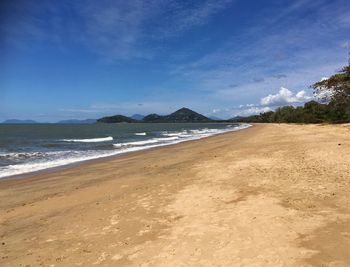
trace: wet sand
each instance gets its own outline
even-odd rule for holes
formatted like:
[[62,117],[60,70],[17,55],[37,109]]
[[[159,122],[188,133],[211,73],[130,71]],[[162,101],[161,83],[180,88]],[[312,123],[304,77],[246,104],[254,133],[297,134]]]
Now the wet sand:
[[0,266],[350,266],[350,125],[287,125],[269,124],[199,140],[98,161],[21,179],[0,179]]

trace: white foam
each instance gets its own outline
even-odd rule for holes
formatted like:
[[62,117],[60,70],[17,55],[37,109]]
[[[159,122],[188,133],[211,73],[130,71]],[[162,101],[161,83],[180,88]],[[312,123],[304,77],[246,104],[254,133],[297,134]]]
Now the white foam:
[[94,142],[98,142],[113,141],[113,137],[109,136],[109,137],[98,138],[82,139],[63,139],[60,141],[71,142],[83,142],[87,143],[92,142],[92,143]]
[[51,156],[58,156],[64,154],[71,153],[74,151],[70,151],[68,150],[66,151],[56,151],[38,152],[14,152],[4,153],[0,153],[0,158],[4,158],[12,160],[20,159],[33,158],[38,158],[42,157],[43,158],[50,155]]
[[77,162],[94,159],[113,155],[115,153],[106,153],[100,154],[94,153],[90,151],[90,153],[82,154],[76,153],[67,157],[67,155],[57,159],[44,161],[25,163],[21,164],[11,165],[0,167],[0,178],[4,177],[32,172],[46,169],[65,165]]
[[[175,144],[186,141],[195,140],[214,135],[227,132],[236,131],[250,127],[252,126],[248,124],[240,124],[239,126],[217,130],[218,129],[211,129],[193,130],[192,134],[188,134],[182,137],[180,136],[173,136],[161,138],[155,138],[148,140],[115,144],[112,146],[121,148],[109,151],[83,151],[80,152],[76,151],[64,151],[52,152],[54,153],[61,154],[59,158],[52,160],[43,161],[11,165],[0,167],[0,178],[32,172],[79,162],[121,154],[131,152]],[[79,139],[83,141],[87,139]],[[114,140],[109,138],[108,140]],[[91,138],[86,140],[92,140]]]
[[176,140],[180,137],[167,137],[163,138],[155,138],[147,140],[139,141],[127,142],[123,143],[119,143],[113,144],[113,146],[118,148],[128,146],[143,146],[145,145],[158,143],[166,141],[171,141]]
[[139,132],[141,133],[136,133],[133,135],[142,136],[148,135],[144,132]]
[[128,146],[141,146],[149,144],[157,143],[159,141],[152,139],[148,140],[140,141],[129,142],[113,144],[113,146],[117,147]]
[[13,152],[9,152],[11,153],[0,153],[0,157],[11,159],[23,158],[36,157],[44,156],[47,154],[43,152],[17,152],[19,153]]
[[173,136],[171,137],[157,138],[155,138],[155,140],[162,141],[167,141],[176,140],[180,138],[177,136]]
[[163,136],[179,136],[182,134],[180,133],[167,133],[163,134]]
[[170,133],[166,132],[162,132],[162,135],[165,136],[173,137],[174,136],[181,136],[188,133],[187,131],[183,131],[179,132],[174,132],[176,133],[172,132]]

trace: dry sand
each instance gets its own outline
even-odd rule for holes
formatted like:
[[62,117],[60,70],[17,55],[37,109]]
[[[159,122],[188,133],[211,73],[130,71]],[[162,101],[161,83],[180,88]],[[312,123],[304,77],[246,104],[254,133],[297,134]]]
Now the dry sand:
[[22,179],[9,179],[0,181],[0,266],[334,266],[350,266],[350,125],[258,125],[242,131],[113,158]]

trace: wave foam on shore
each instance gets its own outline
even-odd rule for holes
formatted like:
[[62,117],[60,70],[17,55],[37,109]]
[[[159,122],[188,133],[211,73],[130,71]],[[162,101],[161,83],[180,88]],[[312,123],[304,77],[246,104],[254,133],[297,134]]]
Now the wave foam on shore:
[[113,141],[113,137],[109,136],[110,137],[97,138],[81,139],[63,139],[60,141],[69,142],[78,142],[91,143],[100,142]]
[[[36,161],[10,165],[0,167],[0,178],[28,173],[42,170],[66,165],[79,162],[106,157],[137,151],[163,146],[175,144],[187,141],[196,140],[215,135],[228,132],[236,131],[250,127],[252,125],[246,124],[241,124],[241,125],[230,127],[223,129],[204,129],[173,132],[162,132],[160,137],[137,141],[111,144],[114,149],[108,150],[67,151],[60,151],[52,152],[48,158],[42,157]],[[67,142],[99,142],[114,141],[113,137],[106,137],[104,138],[80,139],[63,139]],[[40,155],[41,156],[46,154],[34,154],[38,152],[34,152],[27,155]],[[11,156],[17,156],[15,153]]]

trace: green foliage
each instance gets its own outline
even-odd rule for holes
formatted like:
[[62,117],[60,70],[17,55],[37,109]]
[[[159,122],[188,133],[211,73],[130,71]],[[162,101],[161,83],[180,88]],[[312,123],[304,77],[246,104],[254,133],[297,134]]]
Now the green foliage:
[[311,86],[314,88],[314,93],[317,94],[327,90],[331,90],[333,93],[332,101],[343,102],[349,102],[350,100],[350,63],[349,61],[349,66],[344,67],[340,72],[334,75],[329,78],[322,81],[318,82]]
[[350,122],[350,103],[340,103],[336,101],[332,101],[328,104],[322,104],[315,101],[311,101],[306,103],[303,107],[299,107],[287,106],[278,108],[276,111],[272,112],[272,111],[244,118],[241,118],[235,121],[244,122],[256,122],[269,123],[273,122],[282,123],[323,123],[321,122],[335,123]]

